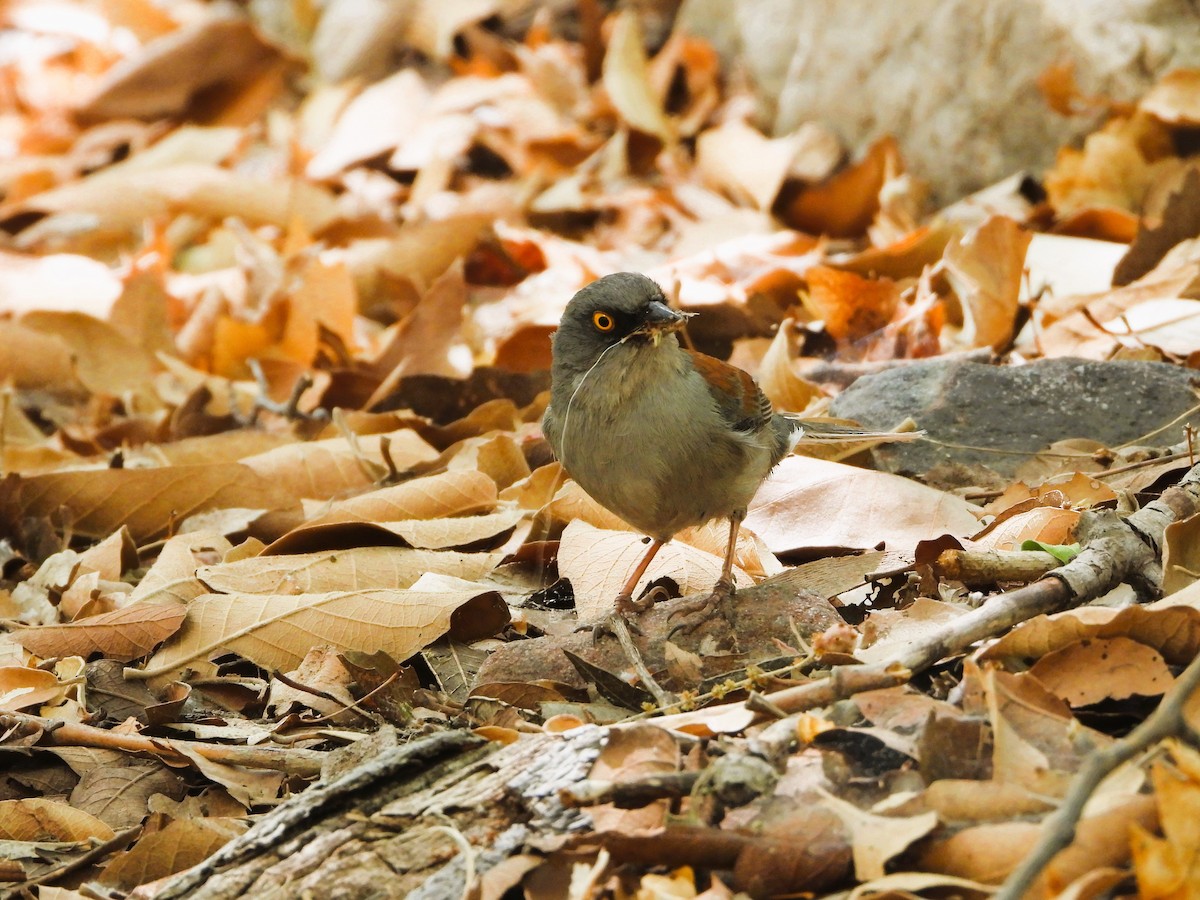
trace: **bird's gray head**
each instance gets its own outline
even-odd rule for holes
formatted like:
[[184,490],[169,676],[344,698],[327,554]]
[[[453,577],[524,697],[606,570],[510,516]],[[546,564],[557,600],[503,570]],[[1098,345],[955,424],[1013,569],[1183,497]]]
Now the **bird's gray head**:
[[569,303],[553,338],[554,369],[578,371],[590,368],[606,350],[619,343],[657,344],[666,335],[681,328],[688,316],[669,307],[662,289],[652,280],[638,273],[622,272],[602,277],[577,292]]

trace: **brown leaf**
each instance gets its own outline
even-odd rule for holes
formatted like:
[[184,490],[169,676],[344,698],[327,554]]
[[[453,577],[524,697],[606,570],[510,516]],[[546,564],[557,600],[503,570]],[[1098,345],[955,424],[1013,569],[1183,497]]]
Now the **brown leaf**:
[[625,9],[618,14],[613,22],[602,71],[602,81],[612,103],[625,123],[637,130],[655,136],[666,144],[674,140],[674,128],[663,109],[662,103],[650,83],[642,33],[637,13],[634,9]]
[[1200,168],[1189,166],[1169,196],[1157,223],[1141,222],[1136,238],[1115,268],[1112,283],[1115,287],[1132,283],[1152,271],[1170,249],[1184,240],[1200,235]]
[[43,657],[74,655],[84,657],[97,653],[112,659],[130,661],[146,655],[156,646],[177,631],[184,622],[185,608],[177,603],[168,601],[135,603],[114,611],[64,624],[39,626],[15,630],[10,636],[31,652]]
[[436,519],[487,511],[493,508],[497,498],[496,482],[477,470],[462,470],[413,479],[391,487],[382,488],[332,504],[326,514],[308,523],[309,527],[328,522],[408,520],[413,519]]
[[898,171],[899,148],[895,139],[889,136],[880,139],[870,146],[861,160],[843,169],[818,185],[798,188],[798,195],[781,197],[779,215],[788,226],[813,234],[825,234],[835,237],[853,237],[863,235],[879,210],[879,191],[884,185],[889,167]]
[[945,273],[959,301],[962,319],[961,343],[969,347],[1001,347],[1010,340],[1017,310],[1026,252],[1031,239],[1031,234],[1009,218],[996,216],[947,247],[943,262]]
[[98,767],[85,772],[70,795],[70,803],[75,808],[94,815],[117,830],[127,828],[142,822],[149,813],[148,800],[152,796],[159,793],[178,801],[186,792],[186,785],[169,767],[155,760],[143,761],[131,761],[119,766]]
[[231,593],[276,594],[299,593],[322,593],[370,588],[408,588],[426,573],[448,574],[469,580],[482,578],[500,562],[501,554],[468,554],[449,551],[414,550],[392,547],[353,547],[346,550],[285,556],[261,556],[199,568],[195,574],[213,591]]
[[144,543],[168,531],[172,522],[205,510],[228,507],[249,507],[259,509],[286,509],[294,504],[295,498],[245,466],[218,464],[153,468],[62,471],[24,478],[12,474],[0,482],[0,521],[16,522],[25,517],[53,517],[81,536],[102,538],[125,525],[137,543]]
[[[575,594],[576,612],[581,622],[600,620],[611,611],[613,602],[649,545],[647,539],[631,531],[602,531],[578,519],[564,530],[559,547],[558,562],[560,575],[570,581]],[[635,598],[650,583],[665,577],[674,581],[682,595],[711,591],[721,573],[722,558],[673,540],[661,549],[632,593]],[[735,581],[744,587],[753,583],[745,572],[734,567]]]
[[170,820],[161,830],[144,835],[131,849],[115,856],[105,867],[101,879],[102,883],[127,892],[138,886],[162,879],[204,861],[231,840],[244,832],[250,826],[244,820],[229,818],[190,818]]
[[869,549],[885,542],[889,549],[908,553],[919,541],[947,533],[964,536],[977,530],[978,521],[965,501],[901,477],[794,455],[781,462],[753,499],[745,525],[762,538],[776,556],[804,547]]
[[862,338],[882,328],[891,320],[899,302],[900,290],[896,283],[886,278],[864,278],[850,272],[823,266],[813,266],[804,275],[809,289],[802,297],[805,308],[815,318],[823,320],[829,333],[838,340],[851,341]]
[[437,452],[409,428],[385,434],[360,437],[353,446],[344,438],[288,444],[262,453],[240,459],[240,463],[296,498],[325,499],[351,494],[368,488],[387,474],[380,443],[386,438],[388,443],[388,455],[399,471],[406,471],[418,463],[431,461],[437,457]]
[[93,838],[106,842],[116,835],[113,829],[96,817],[73,808],[65,803],[37,798],[0,801],[0,839],[19,841],[85,842]]
[[248,18],[206,14],[193,23],[147,43],[138,54],[109,70],[90,96],[82,100],[76,109],[77,115],[86,120],[137,118],[149,119],[180,113],[199,92],[223,83],[245,79],[250,72],[273,60],[277,52],[260,37]]
[[1163,76],[1141,99],[1138,104],[1140,109],[1167,124],[1188,127],[1200,125],[1200,69],[1173,69]]
[[200,596],[189,605],[183,629],[151,658],[142,677],[159,677],[179,671],[194,661],[203,662],[219,651],[234,652],[265,668],[285,671],[295,668],[314,645],[328,644],[342,651],[385,652],[394,659],[404,660],[448,631],[454,611],[481,594],[481,590],[430,591],[414,590],[364,590],[298,595],[214,594]]
[[22,666],[0,666],[0,710],[12,712],[58,702],[64,697],[65,688],[53,672]]
[[1161,654],[1149,646],[1125,637],[1116,637],[1108,639],[1085,640],[1045,655],[1029,670],[1046,688],[1074,708],[1090,705],[1108,699],[1123,700],[1135,695],[1147,697],[1159,696],[1171,688],[1174,679]]

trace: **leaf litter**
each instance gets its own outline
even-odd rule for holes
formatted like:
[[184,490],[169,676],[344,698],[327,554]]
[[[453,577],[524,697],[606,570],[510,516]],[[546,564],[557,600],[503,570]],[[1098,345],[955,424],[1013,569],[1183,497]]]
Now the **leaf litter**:
[[[870,444],[787,458],[757,496],[739,540],[737,642],[710,623],[691,635],[670,633],[674,600],[708,590],[724,544],[716,525],[683,532],[646,572],[642,649],[671,702],[654,710],[614,642],[573,631],[604,616],[643,539],[566,479],[539,431],[547,396],[548,339],[570,294],[601,274],[630,268],[654,275],[691,320],[689,340],[754,372],[778,408],[817,417],[860,374],[983,353],[1012,366],[1047,357],[1142,360],[1192,368],[1200,358],[1197,164],[1186,139],[1200,118],[1200,73],[1173,71],[1135,105],[1104,104],[1110,119],[1029,186],[1012,178],[939,212],[889,136],[855,154],[822,124],[768,136],[749,114],[754,100],[709,46],[647,8],[524,11],[522,3],[414,3],[402,20],[262,3],[233,14],[204,3],[78,5],[73,29],[18,1],[4,15],[20,50],[5,57],[0,219],[0,724],[0,877],[43,896],[168,896],[269,815],[306,802],[372,741],[475,733],[514,754],[551,755],[600,733],[595,761],[577,767],[554,802],[583,811],[571,837],[548,825],[473,872],[487,897],[521,886],[527,896],[944,895],[1186,896],[1197,889],[1195,702],[1200,605],[1190,534],[1197,501],[1191,430],[1181,421],[1121,447],[1061,442],[1024,461],[1021,481],[946,492],[914,473],[876,472]],[[436,874],[448,855],[427,850],[396,882],[397,896]],[[1113,533],[1132,515],[1156,552],[1137,557]],[[1049,70],[1045,99],[1069,110],[1074,89]],[[488,844],[459,811],[460,858]],[[1106,582],[1079,574],[1099,558],[1115,570]],[[1074,544],[1078,558],[1023,548]]]

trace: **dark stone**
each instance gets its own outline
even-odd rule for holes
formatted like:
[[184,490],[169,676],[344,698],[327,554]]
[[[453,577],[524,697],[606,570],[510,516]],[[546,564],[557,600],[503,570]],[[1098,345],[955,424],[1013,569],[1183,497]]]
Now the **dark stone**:
[[[1065,358],[1038,361],[1022,366],[992,365],[963,361],[911,364],[860,378],[832,402],[831,414],[855,420],[868,427],[887,430],[910,416],[933,439],[962,447],[921,441],[883,445],[873,450],[877,467],[887,472],[922,476],[937,468],[943,483],[976,484],[981,469],[1008,481],[1024,461],[1057,440],[1086,437],[1112,448],[1142,438],[1197,406],[1197,373],[1171,364],[1137,361],[1093,361]],[[1200,412],[1145,440],[1151,446],[1165,446],[1181,441],[1184,423],[1200,424]]]

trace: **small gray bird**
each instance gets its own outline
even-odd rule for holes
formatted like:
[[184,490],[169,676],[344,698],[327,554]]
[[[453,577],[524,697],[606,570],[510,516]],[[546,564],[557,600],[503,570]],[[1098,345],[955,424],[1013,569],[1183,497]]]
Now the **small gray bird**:
[[583,288],[569,302],[553,340],[551,403],[543,419],[544,434],[566,471],[596,501],[651,537],[652,542],[616,599],[616,611],[623,615],[645,608],[634,603],[632,592],[659,549],[683,528],[727,517],[731,526],[721,575],[710,596],[682,611],[701,614],[697,624],[734,596],[732,568],[739,526],[754,495],[773,467],[789,453],[804,430],[800,423],[777,413],[749,373],[707,355],[681,347],[676,335],[689,316],[670,308],[659,285],[643,275],[625,272],[605,276]]

